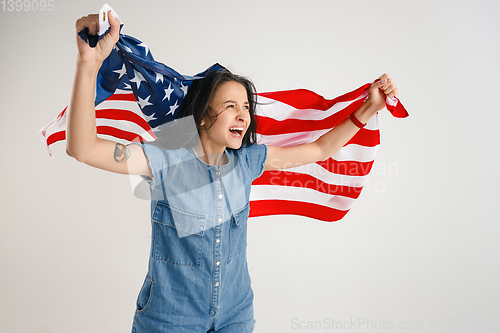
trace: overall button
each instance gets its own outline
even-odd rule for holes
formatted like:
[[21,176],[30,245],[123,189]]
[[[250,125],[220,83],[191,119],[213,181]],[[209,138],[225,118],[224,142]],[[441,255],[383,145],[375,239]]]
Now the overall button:
[[220,241],[220,239],[216,239],[216,243],[219,243]]
[[218,197],[221,198],[224,196],[221,194],[220,193]]
[[220,264],[219,260],[218,262],[217,260],[216,265],[219,266]]
[[216,281],[215,286],[219,286],[219,282],[217,282]]

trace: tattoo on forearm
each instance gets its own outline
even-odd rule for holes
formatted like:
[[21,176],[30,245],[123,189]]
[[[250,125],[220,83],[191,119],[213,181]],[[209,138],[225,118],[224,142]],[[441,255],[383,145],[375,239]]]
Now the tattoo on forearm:
[[114,158],[116,162],[120,163],[125,161],[130,157],[131,153],[129,147],[119,143],[116,143],[115,149],[114,152]]

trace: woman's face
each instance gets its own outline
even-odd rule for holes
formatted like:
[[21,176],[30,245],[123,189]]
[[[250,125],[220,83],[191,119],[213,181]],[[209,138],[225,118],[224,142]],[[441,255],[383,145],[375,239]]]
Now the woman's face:
[[240,148],[245,134],[251,121],[249,111],[250,106],[247,97],[247,91],[243,85],[234,81],[228,81],[219,85],[215,92],[211,102],[209,111],[213,115],[217,115],[215,119],[206,118],[200,132],[200,139],[205,150],[205,153],[222,153],[226,147],[234,149]]

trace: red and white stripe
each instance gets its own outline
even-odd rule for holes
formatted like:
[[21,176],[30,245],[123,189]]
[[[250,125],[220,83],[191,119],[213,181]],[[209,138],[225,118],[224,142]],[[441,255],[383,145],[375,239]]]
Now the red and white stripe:
[[[376,116],[333,156],[324,161],[284,170],[265,171],[263,175],[254,181],[251,194],[251,217],[282,214],[300,215],[324,221],[338,221],[350,210],[366,182],[374,161],[379,144],[378,120]],[[277,146],[290,146],[312,142],[347,118],[350,114],[359,108],[367,96],[369,84],[330,101],[308,90],[298,90],[259,94],[257,111],[259,143]]]
[[[124,140],[125,142],[152,141],[156,139],[153,131],[147,122],[132,92],[128,90],[116,90],[115,93],[96,107],[96,122],[97,134],[101,137],[109,137],[113,140]],[[50,146],[54,143],[66,139],[66,114],[67,106],[52,122],[48,124],[39,131],[40,140],[46,145],[51,157]]]

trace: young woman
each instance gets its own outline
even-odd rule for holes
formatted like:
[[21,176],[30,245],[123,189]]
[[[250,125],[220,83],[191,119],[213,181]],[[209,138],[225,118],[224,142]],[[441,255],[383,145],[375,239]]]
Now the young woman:
[[[199,135],[199,143],[193,147],[170,150],[149,144],[134,144],[126,146],[96,137],[94,95],[96,76],[103,60],[108,56],[119,37],[119,21],[109,12],[111,31],[92,49],[77,36],[78,56],[72,95],[68,110],[67,129],[67,153],[79,161],[98,168],[124,174],[142,175],[150,183],[151,197],[152,242],[148,273],[139,294],[132,332],[251,332],[254,326],[253,311],[253,296],[246,262],[246,224],[249,212],[250,184],[266,170],[282,169],[324,160],[331,156],[357,133],[360,123],[365,123],[380,110],[384,108],[386,95],[395,96],[398,90],[386,73],[370,87],[370,96],[354,114],[313,143],[284,148],[255,144],[256,131],[254,87],[250,81],[227,71],[214,72],[192,84],[182,107],[182,116],[193,116]],[[76,21],[77,33],[87,27],[95,35],[98,28],[98,15],[90,15]]]

